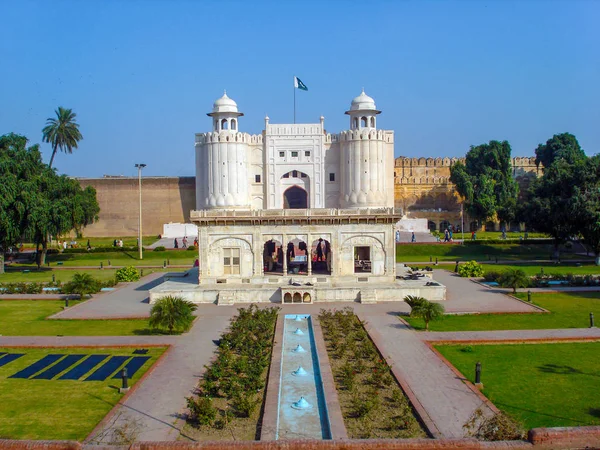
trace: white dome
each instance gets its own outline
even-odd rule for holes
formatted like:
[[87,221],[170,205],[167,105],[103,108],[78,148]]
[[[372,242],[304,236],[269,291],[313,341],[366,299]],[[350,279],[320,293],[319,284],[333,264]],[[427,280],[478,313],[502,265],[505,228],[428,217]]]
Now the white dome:
[[352,100],[350,111],[363,110],[376,110],[375,100],[369,96],[365,94],[364,89],[363,89],[360,95],[356,97]]
[[214,102],[213,107],[212,114],[219,113],[238,113],[238,109],[237,104],[234,100],[228,97],[225,91],[222,97],[218,99]]

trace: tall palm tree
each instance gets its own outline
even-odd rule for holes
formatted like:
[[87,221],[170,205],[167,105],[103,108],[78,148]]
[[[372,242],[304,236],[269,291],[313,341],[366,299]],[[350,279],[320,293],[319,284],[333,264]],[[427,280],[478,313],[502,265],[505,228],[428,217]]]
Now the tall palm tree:
[[52,143],[53,150],[49,166],[51,168],[56,154],[59,149],[63,152],[71,154],[74,148],[78,148],[78,142],[84,138],[79,130],[79,126],[75,121],[76,115],[71,109],[67,109],[59,106],[55,112],[57,117],[47,119],[46,125],[43,129],[43,142]]

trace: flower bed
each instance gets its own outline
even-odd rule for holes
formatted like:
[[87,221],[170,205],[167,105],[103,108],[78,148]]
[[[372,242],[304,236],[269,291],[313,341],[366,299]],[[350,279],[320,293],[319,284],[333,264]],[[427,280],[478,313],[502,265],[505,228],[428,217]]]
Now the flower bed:
[[258,309],[254,304],[247,308],[240,308],[237,315],[232,320],[228,331],[222,335],[214,362],[207,369],[202,380],[199,384],[196,395],[187,399],[189,415],[185,434],[196,440],[249,440],[258,439],[260,435],[260,422],[268,369],[270,363],[276,324],[279,308]]
[[392,375],[389,367],[380,354],[351,308],[345,308],[341,310],[321,310],[319,317],[323,331],[327,350],[338,393],[342,413],[349,438],[354,439],[385,438],[405,438],[426,437],[425,432],[418,421],[408,400]]

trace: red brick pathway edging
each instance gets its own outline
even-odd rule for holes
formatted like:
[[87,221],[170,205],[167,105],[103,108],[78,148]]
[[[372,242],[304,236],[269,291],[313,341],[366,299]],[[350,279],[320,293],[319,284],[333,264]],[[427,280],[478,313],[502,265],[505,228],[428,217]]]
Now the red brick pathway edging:
[[434,438],[438,439],[442,437],[442,434],[412,390],[409,384],[396,367],[393,360],[381,354],[381,348],[383,348],[383,340],[378,331],[369,324],[361,314],[355,312],[363,324],[369,336],[375,345],[380,354],[386,361],[391,370],[392,374],[398,383],[404,393],[408,398],[422,424],[424,425],[430,435]]
[[[488,442],[471,439],[441,439],[437,440],[425,439],[389,440],[312,440],[213,442],[192,443],[179,441],[161,442],[138,442],[128,446],[102,446],[103,449],[120,450],[197,450],[201,449],[214,450],[341,450],[446,450],[458,449],[465,450],[486,450],[490,449],[509,450],[558,449],[587,448],[600,448],[600,426],[589,426],[587,427],[539,428],[530,430],[527,441],[504,441]],[[74,441],[40,441],[0,440],[0,450],[83,450],[85,445]]]

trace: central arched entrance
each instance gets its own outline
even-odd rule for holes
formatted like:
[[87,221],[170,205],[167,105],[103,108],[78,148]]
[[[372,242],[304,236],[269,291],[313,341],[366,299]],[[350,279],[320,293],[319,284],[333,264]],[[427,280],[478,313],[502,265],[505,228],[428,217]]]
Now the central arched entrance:
[[284,191],[284,202],[283,209],[304,209],[308,208],[308,197],[307,192],[303,189],[297,186],[293,186]]

